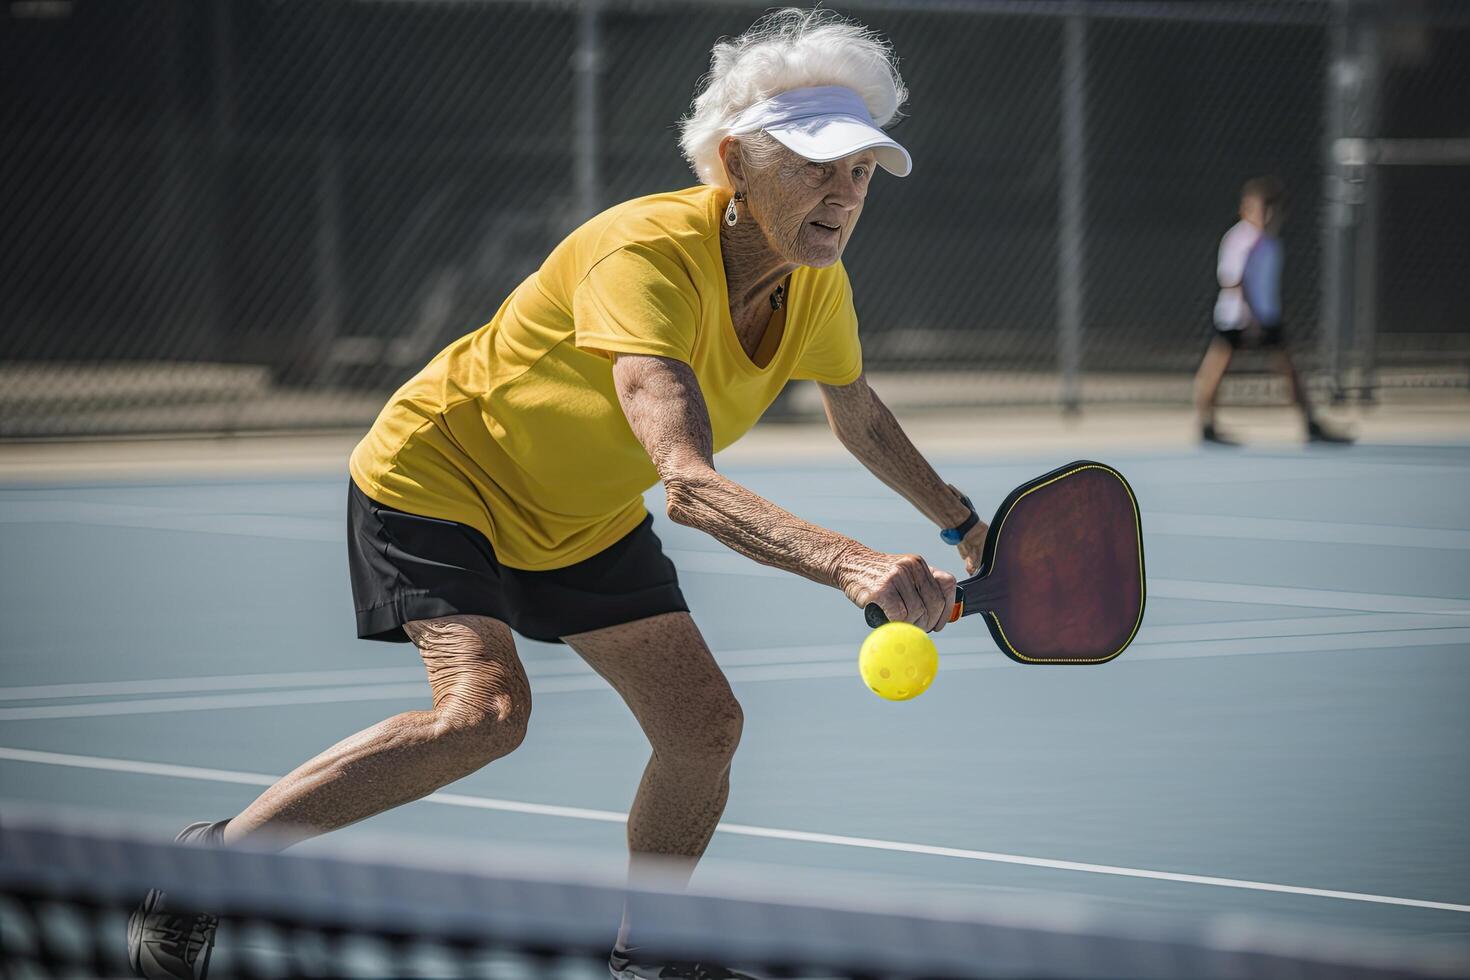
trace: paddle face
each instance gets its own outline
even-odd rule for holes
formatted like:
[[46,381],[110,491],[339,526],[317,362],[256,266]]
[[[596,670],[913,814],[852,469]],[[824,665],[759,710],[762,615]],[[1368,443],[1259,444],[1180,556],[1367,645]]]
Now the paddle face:
[[1115,658],[1130,644],[1143,618],[1145,595],[1141,523],[1136,500],[1121,473],[1099,462],[1078,461],[1044,475],[1014,490],[999,507],[987,536],[980,573],[961,583],[965,615],[982,613],[998,646],[1008,657],[1025,664],[1098,664]]

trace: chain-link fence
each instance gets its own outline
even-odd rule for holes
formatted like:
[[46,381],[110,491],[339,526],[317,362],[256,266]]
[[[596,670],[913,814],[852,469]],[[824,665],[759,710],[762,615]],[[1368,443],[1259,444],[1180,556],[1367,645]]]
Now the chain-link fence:
[[[718,37],[742,33],[763,7],[740,2],[456,0],[7,0],[0,28],[0,436],[365,426],[390,390],[453,338],[478,326],[581,218],[631,196],[694,183],[677,150],[675,129]],[[911,179],[880,178],[848,254],[870,372],[920,377],[921,400],[1081,402],[1188,398],[1190,376],[1209,334],[1216,251],[1246,177],[1275,172],[1292,188],[1284,300],[1291,335],[1314,379],[1341,392],[1394,384],[1465,384],[1470,374],[1470,98],[1470,13],[1455,3],[1383,1],[1204,3],[1023,0],[864,0],[838,7],[891,37],[913,96],[896,131],[917,162]]]

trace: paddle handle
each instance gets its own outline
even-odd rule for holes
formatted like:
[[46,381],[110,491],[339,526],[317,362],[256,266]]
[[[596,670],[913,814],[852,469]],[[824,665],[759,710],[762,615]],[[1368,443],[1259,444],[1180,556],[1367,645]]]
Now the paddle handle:
[[[888,618],[879,605],[875,603],[870,603],[865,606],[865,617],[867,624],[870,628],[876,628],[889,622]],[[963,616],[965,604],[965,593],[963,587],[956,586],[955,598],[948,621],[953,623]]]

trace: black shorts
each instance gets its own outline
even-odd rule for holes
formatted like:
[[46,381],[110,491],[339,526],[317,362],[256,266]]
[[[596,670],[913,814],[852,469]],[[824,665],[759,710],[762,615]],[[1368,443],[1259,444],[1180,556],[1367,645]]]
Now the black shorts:
[[526,638],[561,643],[561,637],[670,612],[688,612],[673,563],[663,553],[649,516],[636,528],[599,554],[567,567],[546,571],[526,571],[501,565],[484,533],[461,523],[411,514],[377,503],[349,481],[348,508],[349,565],[359,638],[407,643],[404,622],[456,614],[484,615],[501,621]]
[[[1280,324],[1261,328],[1258,334],[1245,329],[1229,329],[1215,328],[1216,335],[1228,342],[1233,350],[1248,349],[1276,349],[1284,347],[1285,341],[1284,328]],[[1258,337],[1257,342],[1250,342],[1247,338],[1248,334]]]

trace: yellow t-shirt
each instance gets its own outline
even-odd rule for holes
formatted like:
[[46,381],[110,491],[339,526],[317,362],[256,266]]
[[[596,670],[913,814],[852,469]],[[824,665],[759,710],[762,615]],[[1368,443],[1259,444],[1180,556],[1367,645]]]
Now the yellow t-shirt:
[[719,245],[719,223],[730,192],[701,186],[628,201],[599,215],[569,235],[507,299],[488,324],[452,343],[395,393],[350,458],[350,472],[359,489],[380,503],[420,515],[465,523],[485,533],[503,564],[531,571],[565,567],[602,551],[637,526],[646,514],[641,496],[659,476],[625,418],[613,387],[612,354],[659,354],[691,364],[709,411],[716,451],[729,445],[749,430],[792,377],[839,385],[853,382],[861,373],[861,353],[848,276],[840,263],[825,269],[800,267],[791,275],[784,315],[774,316],[753,362],[734,333]]

